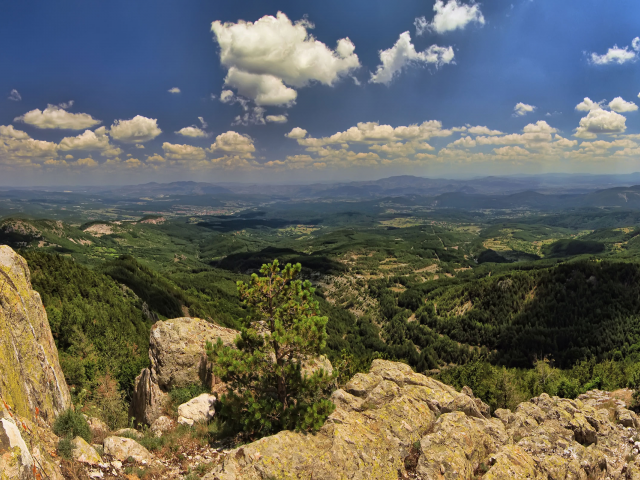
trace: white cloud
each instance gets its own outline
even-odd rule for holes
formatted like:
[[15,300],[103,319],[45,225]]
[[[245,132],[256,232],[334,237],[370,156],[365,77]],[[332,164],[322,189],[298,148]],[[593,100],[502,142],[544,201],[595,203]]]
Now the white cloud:
[[611,112],[599,109],[589,111],[587,116],[582,118],[574,136],[580,138],[589,139],[596,138],[596,135],[600,133],[608,134],[615,133],[623,133],[626,129],[626,118],[615,112]]
[[595,102],[590,99],[591,98],[585,97],[583,101],[577,105],[576,105],[575,109],[579,111],[585,111],[587,112],[593,110],[601,109],[603,104],[605,101],[603,100],[599,102]]
[[263,105],[279,105],[290,104],[295,98],[293,89],[303,87],[315,82],[333,86],[342,76],[347,76],[360,65],[353,43],[347,38],[338,40],[336,49],[332,50],[307,32],[314,27],[308,20],[301,20],[294,23],[282,12],[278,12],[276,16],[265,16],[254,22],[246,22],[241,20],[236,23],[216,21],[212,23],[212,31],[220,47],[220,63],[229,69],[225,84],[236,88],[239,93]]
[[98,163],[90,157],[88,157],[83,159],[79,159],[76,161],[71,164],[77,166],[82,167],[88,167],[90,168],[98,166]]
[[222,151],[228,153],[234,154],[248,158],[252,158],[252,153],[255,152],[255,147],[252,139],[248,136],[240,134],[234,131],[229,131],[217,136],[215,141],[211,146],[211,151]]
[[209,136],[205,131],[195,126],[188,126],[190,127],[185,127],[174,133],[176,133],[180,135],[195,138],[200,138]]
[[101,121],[93,118],[91,115],[83,113],[72,113],[68,112],[64,109],[54,105],[50,105],[43,111],[37,109],[30,111],[21,116],[15,118],[15,121],[20,121],[41,129],[62,129],[79,130],[89,128],[101,123]]
[[203,160],[206,156],[204,149],[195,146],[189,145],[171,144],[165,141],[162,146],[165,153],[165,157],[174,160]]
[[111,137],[125,143],[141,143],[152,140],[162,133],[161,129],[157,125],[157,120],[144,117],[139,115],[129,120],[116,120],[109,131]]
[[199,116],[201,117],[198,117],[198,120],[201,122],[202,128],[207,128],[208,126],[207,122],[205,121],[203,117]]
[[514,116],[523,116],[536,110],[537,107],[519,102],[514,108]]
[[20,94],[16,89],[12,89],[8,97],[9,100],[16,101],[21,101],[22,99],[21,95]]
[[486,135],[490,136],[501,135],[504,133],[498,130],[492,130],[485,126],[473,126],[475,127],[470,127],[466,130],[470,133],[476,135]]
[[268,122],[275,123],[287,123],[288,119],[286,115],[267,115],[266,117],[266,121]]
[[22,140],[30,138],[26,132],[16,129],[11,125],[6,126],[0,125],[0,137],[5,137],[15,139]]
[[638,106],[634,103],[625,101],[622,97],[616,97],[608,105],[611,110],[615,112],[621,113],[630,112],[638,110]]
[[85,130],[85,132],[75,137],[65,137],[60,141],[59,148],[63,151],[77,150],[86,151],[105,151],[111,149],[112,145],[110,144],[108,136],[101,134],[103,130],[100,128],[101,132],[94,132],[90,130]]
[[243,106],[245,113],[242,115],[237,115],[231,125],[241,125],[245,126],[253,124],[260,125],[267,124],[264,117],[265,109],[261,107],[257,106],[252,109],[248,107],[247,103],[244,101]]
[[485,20],[480,10],[479,4],[473,3],[467,5],[456,0],[449,0],[447,4],[440,0],[436,0],[433,9],[436,13],[432,21],[428,23],[425,17],[420,17],[415,19],[416,34],[421,35],[429,30],[440,34],[459,29],[464,29],[469,23],[474,22],[484,26]]
[[70,108],[75,104],[74,100],[71,100],[67,102],[63,102],[58,105],[61,108],[66,110]]
[[285,134],[286,137],[294,139],[301,139],[307,136],[308,133],[307,130],[303,129],[299,127],[294,127],[289,133]]
[[608,49],[607,53],[600,55],[596,53],[590,53],[590,63],[597,65],[619,64],[620,65],[629,62],[635,62],[638,58],[638,52],[640,49],[640,37],[637,37],[632,40],[631,50],[629,46],[622,48],[615,45],[613,47]]
[[410,33],[408,31],[401,34],[393,47],[379,52],[381,64],[377,68],[376,73],[371,75],[370,82],[388,84],[392,81],[394,77],[400,74],[404,68],[414,65],[423,65],[432,64],[437,68],[444,64],[452,63],[454,56],[454,52],[452,47],[440,47],[436,45],[431,46],[422,52],[417,52],[411,41]]
[[503,147],[497,148],[492,151],[497,155],[503,157],[511,157],[509,158],[518,157],[525,157],[530,155],[529,151],[521,147],[517,146],[505,146]]
[[236,89],[238,94],[254,100],[257,105],[290,105],[295,102],[297,95],[297,91],[286,86],[281,79],[273,75],[257,74],[250,73],[240,70],[235,67],[231,67],[225,79],[225,84]]
[[180,88],[176,87],[173,87],[169,89],[168,92],[172,94],[180,94],[181,92]]

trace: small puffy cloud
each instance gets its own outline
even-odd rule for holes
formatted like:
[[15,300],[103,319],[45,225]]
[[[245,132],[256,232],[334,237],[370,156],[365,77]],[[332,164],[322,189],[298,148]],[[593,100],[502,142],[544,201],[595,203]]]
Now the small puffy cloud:
[[640,37],[636,37],[632,41],[631,49],[628,45],[622,48],[615,45],[611,48],[608,49],[607,53],[603,54],[592,53],[591,52],[589,62],[594,65],[603,65],[616,64],[621,65],[630,62],[635,62],[638,58],[638,52],[640,49]]
[[238,94],[254,100],[257,105],[271,106],[282,105],[286,106],[294,103],[297,96],[297,91],[286,86],[281,79],[272,75],[260,74],[254,74],[240,70],[235,67],[231,67],[225,79],[225,84],[236,89]]
[[161,129],[157,126],[157,120],[138,115],[129,120],[116,120],[112,126],[109,132],[112,138],[125,143],[141,143],[149,141],[155,138],[162,133]]
[[75,102],[73,101],[75,100],[71,100],[67,102],[63,102],[58,105],[61,108],[66,110],[67,109],[71,108]]
[[431,31],[440,34],[459,29],[464,29],[469,23],[477,23],[481,25],[485,25],[485,20],[479,5],[473,2],[469,4],[465,4],[456,0],[449,0],[446,4],[441,0],[436,0],[433,9],[436,13],[432,21],[428,22],[425,17],[420,17],[415,19],[416,34],[421,35],[427,31]]
[[21,95],[20,94],[16,89],[12,89],[8,97],[9,100],[16,101],[21,101],[22,99]]
[[246,112],[242,115],[237,115],[231,125],[243,125],[245,126],[253,124],[258,125],[262,125],[267,124],[264,117],[265,109],[261,107],[248,108],[245,101],[243,107]]
[[523,116],[534,111],[535,111],[536,107],[531,105],[525,104],[521,102],[514,107],[514,116]]
[[615,112],[622,113],[636,111],[638,110],[638,106],[634,103],[625,101],[622,97],[616,97],[608,105],[611,110]]
[[217,136],[215,141],[211,146],[211,151],[222,151],[230,154],[234,154],[248,158],[252,158],[252,153],[255,152],[255,147],[252,140],[249,136],[240,134],[234,131],[229,131]]
[[77,150],[86,151],[106,151],[112,148],[108,136],[99,134],[98,131],[94,132],[90,130],[85,130],[85,132],[75,137],[65,137],[60,141],[59,148],[63,151]]
[[195,138],[200,138],[209,136],[205,131],[195,126],[188,126],[190,127],[185,127],[176,132],[177,134],[188,137]]
[[485,126],[475,126],[473,127],[468,127],[467,131],[472,134],[477,135],[486,135],[490,136],[501,135],[504,133],[498,130],[492,130]]
[[144,145],[140,144],[136,144],[135,147],[136,148],[140,149],[144,149],[145,148]]
[[162,146],[165,153],[165,157],[174,160],[203,160],[206,156],[204,149],[190,145],[171,144],[165,141]]
[[395,45],[389,49],[380,51],[379,55],[381,63],[377,68],[375,73],[371,75],[370,83],[382,83],[387,85],[407,67],[415,65],[432,65],[437,68],[445,64],[451,63],[454,58],[454,52],[452,47],[442,47],[434,45],[421,52],[417,52],[411,41],[410,33],[408,31],[401,34]]
[[447,148],[453,147],[466,148],[471,148],[476,147],[477,143],[474,139],[469,136],[465,136],[467,137],[462,137],[459,139],[447,145]]
[[0,137],[6,137],[14,139],[22,140],[30,138],[28,134],[25,132],[14,128],[13,125],[3,126],[5,125],[0,125]]
[[587,112],[593,110],[601,109],[604,102],[604,100],[599,102],[595,102],[590,99],[591,98],[585,97],[583,101],[577,105],[576,105],[575,109],[579,111],[585,111]]
[[582,118],[574,136],[585,139],[589,139],[596,138],[596,135],[600,133],[608,134],[617,133],[623,133],[626,129],[626,118],[618,113],[598,109],[589,111],[587,116]]
[[272,123],[287,123],[288,119],[286,115],[267,115],[266,117],[266,121]]
[[91,115],[83,113],[71,113],[58,106],[53,105],[49,105],[44,111],[37,109],[30,111],[21,116],[15,118],[15,121],[20,121],[41,129],[59,129],[80,130],[90,128],[102,122],[93,118]]
[[203,117],[198,117],[198,119],[200,122],[202,126],[202,128],[207,128],[208,126],[207,122],[205,121]]
[[219,100],[223,103],[229,103],[233,102],[235,96],[232,90],[223,90],[221,93]]
[[180,88],[176,87],[173,87],[168,90],[169,93],[174,94],[180,94],[181,92]]
[[294,139],[302,139],[306,137],[308,133],[307,130],[303,129],[299,127],[294,127],[289,133],[285,134],[286,137]]
[[293,23],[283,12],[278,12],[276,16],[265,16],[254,22],[237,21],[237,23],[214,21],[211,28],[216,40],[220,47],[220,63],[229,69],[225,84],[237,89],[238,93],[264,105],[289,104],[295,100],[295,90],[316,82],[331,86],[361,66],[353,44],[348,38],[338,40],[336,49],[332,50],[309,34],[308,30],[313,29],[313,24],[305,19]]

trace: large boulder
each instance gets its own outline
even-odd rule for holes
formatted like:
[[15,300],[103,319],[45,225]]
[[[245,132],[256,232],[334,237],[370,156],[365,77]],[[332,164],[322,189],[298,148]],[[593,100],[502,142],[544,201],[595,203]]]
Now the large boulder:
[[69,391],[59,363],[57,351],[49,325],[46,313],[39,294],[32,289],[29,270],[26,261],[9,247],[0,244],[0,396],[15,414],[34,422],[38,416],[49,424],[62,411],[70,407],[71,401]]
[[81,437],[78,436],[73,439],[72,443],[74,447],[72,453],[73,459],[78,462],[87,464],[92,465],[96,465],[101,462],[101,458],[95,449],[90,445]]
[[175,387],[184,387],[195,384],[211,385],[212,379],[210,372],[210,365],[206,356],[205,347],[207,342],[216,343],[220,338],[225,346],[233,346],[239,331],[222,327],[210,322],[197,318],[182,317],[169,320],[156,322],[151,329],[149,353],[151,369],[155,371],[156,379],[160,389],[166,392]]
[[212,419],[215,414],[215,410],[216,396],[205,393],[188,401],[178,407],[178,423],[185,425],[192,426],[196,423],[202,422],[206,422]]
[[[350,480],[415,478],[444,480],[465,479],[545,479],[640,479],[640,448],[633,443],[638,437],[634,417],[613,404],[609,410],[581,402],[542,395],[519,405],[514,412],[504,409],[497,409],[493,418],[489,416],[487,407],[466,388],[462,393],[431,378],[414,373],[408,365],[375,359],[368,374],[356,374],[344,388],[331,395],[336,408],[317,434],[284,431],[228,452],[204,478],[208,480],[255,480],[278,479]],[[623,419],[627,426],[616,422],[615,418]]]

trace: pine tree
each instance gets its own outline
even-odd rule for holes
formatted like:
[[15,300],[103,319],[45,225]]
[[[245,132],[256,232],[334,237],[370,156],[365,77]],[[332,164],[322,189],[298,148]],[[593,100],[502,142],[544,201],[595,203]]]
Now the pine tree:
[[304,365],[319,355],[325,346],[327,317],[320,316],[318,304],[313,297],[314,289],[309,281],[297,280],[302,265],[287,264],[281,271],[278,260],[263,266],[260,271],[261,275],[253,274],[250,283],[238,282],[238,291],[249,312],[242,325],[241,334],[236,340],[236,348],[224,347],[220,339],[216,345],[207,344],[207,350],[213,365],[213,374],[228,384],[228,392],[222,396],[218,413],[227,428],[233,431],[242,432],[251,438],[270,434],[283,429],[318,430],[335,407],[327,398],[333,379],[325,370],[319,369],[311,374],[305,374]]

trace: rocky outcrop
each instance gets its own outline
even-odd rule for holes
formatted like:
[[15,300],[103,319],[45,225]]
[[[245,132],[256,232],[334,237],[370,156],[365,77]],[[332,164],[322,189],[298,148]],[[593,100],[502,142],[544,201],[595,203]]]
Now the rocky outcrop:
[[213,392],[218,382],[211,375],[211,366],[207,358],[205,348],[207,341],[214,343],[219,339],[227,346],[232,346],[239,331],[222,327],[202,319],[185,317],[156,322],[151,329],[149,355],[151,365],[149,369],[144,369],[136,379],[130,413],[138,422],[150,425],[163,414],[163,405],[166,400],[166,392],[175,387],[184,387],[195,384],[203,384],[211,387]]
[[59,363],[57,351],[42,302],[38,293],[32,289],[29,270],[26,261],[9,247],[0,245],[0,396],[14,413],[31,421],[35,421],[37,416],[49,423],[53,421],[56,415],[70,406],[70,395]]
[[57,351],[42,302],[38,293],[32,289],[29,270],[24,259],[7,246],[0,246],[0,480],[11,479],[34,478],[35,474],[51,479],[62,479],[58,465],[49,453],[54,450],[58,439],[51,433],[50,426],[56,415],[70,406],[70,395],[58,359]]
[[592,401],[570,400],[542,395],[519,405],[515,411],[500,409],[491,416],[488,408],[467,389],[462,393],[431,378],[414,373],[408,365],[375,359],[368,374],[358,374],[343,388],[331,396],[337,407],[317,435],[285,431],[230,451],[218,465],[204,477],[209,480],[310,479],[318,480],[415,478],[444,480],[463,479],[640,479],[640,441],[636,446],[638,418],[633,412],[614,403],[608,410]]
[[72,452],[73,459],[78,462],[83,463],[90,465],[96,465],[100,463],[101,459],[99,455],[95,449],[90,445],[81,437],[75,437],[72,442],[74,448]]

